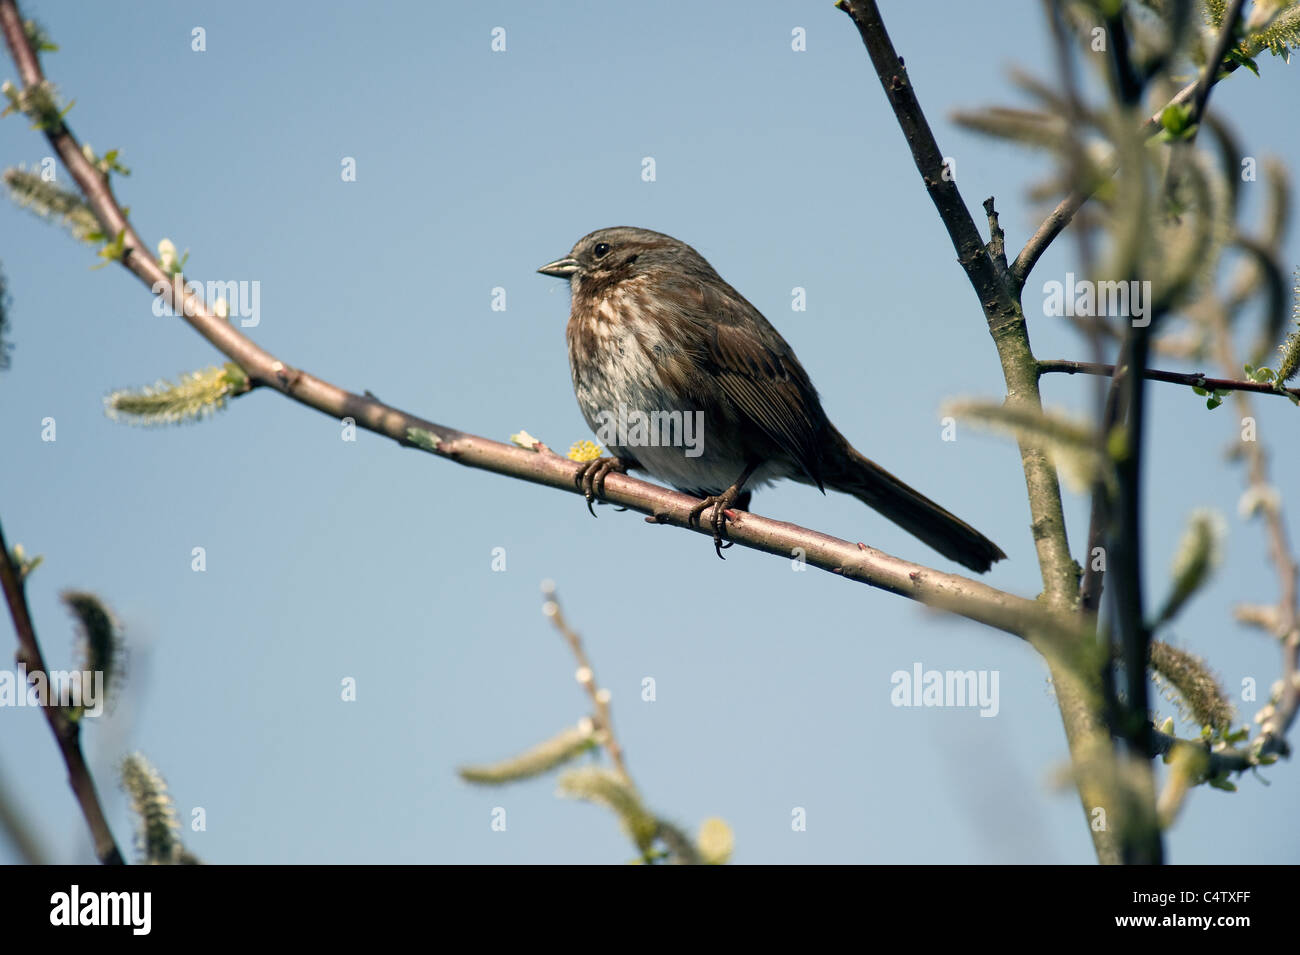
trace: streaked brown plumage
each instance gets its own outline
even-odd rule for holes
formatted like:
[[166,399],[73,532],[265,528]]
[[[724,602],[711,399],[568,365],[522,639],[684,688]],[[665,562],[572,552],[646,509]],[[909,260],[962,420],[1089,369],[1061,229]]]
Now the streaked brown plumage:
[[697,456],[680,446],[606,442],[614,457],[594,462],[581,475],[589,502],[601,493],[605,473],[640,468],[684,492],[705,498],[692,514],[697,519],[711,506],[715,541],[721,553],[726,508],[747,509],[752,489],[783,477],[852,494],[947,557],[981,573],[1006,554],[978,531],[858,453],[828,420],[812,382],[781,335],[692,248],[667,235],[627,226],[595,231],[580,240],[568,256],[542,267],[539,272],[571,280],[572,304],[567,336],[574,389],[584,416],[594,431],[621,407],[645,412],[700,414],[704,438]]

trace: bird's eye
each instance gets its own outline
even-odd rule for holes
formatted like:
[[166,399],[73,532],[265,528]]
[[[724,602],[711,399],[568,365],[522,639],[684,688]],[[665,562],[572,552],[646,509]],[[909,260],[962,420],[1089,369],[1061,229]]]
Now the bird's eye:
[[601,242],[594,245],[593,253],[596,258],[602,258],[610,251],[610,247],[608,243]]

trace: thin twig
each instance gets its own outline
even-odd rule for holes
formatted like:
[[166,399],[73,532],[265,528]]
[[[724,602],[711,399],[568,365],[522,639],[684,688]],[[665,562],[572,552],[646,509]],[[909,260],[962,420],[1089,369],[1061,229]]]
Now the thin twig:
[[[101,863],[119,865],[124,862],[113,837],[98,797],[94,781],[80,745],[80,722],[70,718],[48,693],[42,703],[42,710],[57,741],[68,772],[69,783],[76,797],[93,839],[95,853]],[[40,675],[46,686],[50,686],[48,674],[26,600],[23,583],[18,569],[12,562],[3,531],[0,527],[0,582],[17,635],[18,647],[15,659],[30,681]]]
[[1106,29],[1111,41],[1108,45],[1107,50],[1113,68],[1117,97],[1120,103],[1127,108],[1134,105],[1141,95],[1145,82],[1144,78],[1140,75],[1130,55],[1129,44],[1124,16],[1124,4],[1118,3],[1112,5],[1112,11],[1105,16]]
[[[1119,365],[1138,372],[1114,375],[1126,446],[1115,462],[1115,490],[1113,506],[1104,507],[1109,520],[1104,533],[1111,570],[1110,603],[1113,610],[1111,623],[1123,665],[1125,696],[1109,715],[1112,733],[1124,742],[1132,770],[1127,783],[1133,814],[1121,831],[1124,864],[1162,864],[1164,851],[1161,829],[1157,821],[1153,771],[1149,759],[1154,753],[1148,703],[1151,631],[1146,619],[1143,588],[1141,498],[1146,396],[1142,373],[1147,366],[1153,320],[1127,326]],[[1114,93],[1120,117],[1126,115],[1137,102],[1145,84],[1129,60],[1121,5],[1106,19],[1114,78]],[[1117,145],[1117,166],[1128,165],[1133,186],[1127,200],[1135,230],[1145,226],[1151,204],[1137,135],[1126,135]],[[1125,271],[1137,269],[1137,243],[1117,241],[1126,254]],[[1119,703],[1113,696],[1107,702]]]
[[624,761],[623,752],[614,731],[609,703],[611,696],[609,690],[598,686],[593,668],[585,652],[580,636],[568,624],[560,606],[553,581],[545,581],[541,587],[546,600],[542,610],[551,620],[570,648],[578,663],[577,679],[590,696],[594,707],[596,727],[599,737],[616,769],[629,785],[633,783]]
[[[1018,288],[1023,286],[1037,261],[1056,238],[1069,224],[1077,212],[1118,169],[1118,164],[1112,161],[1105,172],[1091,188],[1085,190],[1075,189],[1061,200],[1026,243],[1010,267],[1010,275]],[[1171,106],[1187,105],[1196,96],[1200,79],[1186,85],[1159,110],[1145,121],[1140,128],[1142,138],[1149,138],[1160,132],[1163,127],[1160,116]],[[1238,64],[1229,63],[1222,66],[1223,73],[1234,73]],[[1193,111],[1188,122],[1198,122],[1201,116],[1200,111]]]
[[[1083,578],[1080,588],[1080,609],[1083,614],[1095,615],[1099,608],[1104,585],[1104,561],[1096,560],[1097,550],[1102,547],[1106,530],[1110,523],[1110,497],[1104,481],[1097,481],[1092,493],[1090,521]],[[1120,389],[1121,377],[1113,373],[1115,366],[1111,366],[1112,374],[1102,409],[1097,433],[1099,442],[1106,442],[1122,414]],[[1112,676],[1108,667],[1107,677]]]
[[[1269,558],[1276,570],[1279,584],[1278,601],[1271,614],[1272,634],[1280,640],[1282,652],[1282,693],[1278,701],[1271,703],[1272,713],[1263,721],[1252,751],[1257,755],[1286,755],[1291,750],[1285,737],[1300,711],[1300,571],[1290,545],[1281,503],[1272,500],[1267,455],[1259,440],[1242,442],[1247,463],[1247,493],[1253,492],[1265,502],[1260,508],[1265,522]],[[1222,308],[1214,308],[1211,313],[1217,357],[1226,368],[1235,367],[1236,361],[1227,316]],[[1253,416],[1252,400],[1247,393],[1240,392],[1232,397],[1241,419]]]
[[[1064,158],[1066,182],[1075,190],[1084,181],[1087,155],[1080,131],[1089,119],[1079,88],[1075,67],[1075,49],[1064,21],[1064,14],[1059,0],[1043,0],[1047,20],[1052,36],[1066,113],[1066,150]],[[1073,322],[1089,339],[1093,361],[1104,361],[1103,338],[1106,332],[1115,333],[1108,322],[1071,317]],[[1081,223],[1075,234],[1083,274],[1090,275],[1093,271],[1092,229]],[[1096,392],[1097,412],[1102,412],[1103,386],[1099,382]]]
[[[1143,370],[1143,377],[1147,379],[1202,389],[1208,391],[1221,391],[1248,392],[1271,395],[1291,396],[1300,400],[1300,388],[1283,388],[1272,383],[1210,377],[1200,372],[1186,373],[1166,371],[1148,368]],[[1116,365],[1054,359],[1039,361],[1038,365],[1040,374],[1058,373],[1095,375],[1109,377],[1114,376]]]
[[988,221],[990,238],[987,248],[989,254],[1000,273],[1004,273],[1008,266],[1005,249],[1005,234],[1000,225],[994,197],[990,197],[983,202]]
[[1222,20],[1214,48],[1198,81],[1193,99],[1191,115],[1196,122],[1204,115],[1211,91],[1218,81],[1220,71],[1224,66],[1223,62],[1233,42],[1234,36],[1244,8],[1245,0],[1232,0],[1232,4],[1226,12]]
[[[1075,67],[1075,52],[1059,0],[1043,0],[1044,11],[1051,32],[1066,114],[1067,151],[1064,158],[1066,181],[1075,187],[1084,180],[1085,151],[1080,132],[1088,117],[1079,88]],[[1098,481],[1093,489],[1090,522],[1083,564],[1083,575],[1079,593],[1080,612],[1087,616],[1095,616],[1100,602],[1104,579],[1104,563],[1096,557],[1108,521],[1108,495],[1104,482]],[[1112,379],[1109,387],[1098,380],[1096,390],[1097,415],[1102,424],[1098,431],[1098,441],[1103,442],[1113,426],[1117,407],[1118,383]],[[1094,364],[1104,360],[1103,338],[1107,332],[1113,337],[1116,333],[1109,323],[1097,320],[1076,319],[1074,324],[1087,336]],[[1080,263],[1084,274],[1093,274],[1092,230],[1081,223],[1075,230]],[[1114,702],[1113,670],[1108,664],[1103,666],[1102,679],[1103,694],[1109,707]]]

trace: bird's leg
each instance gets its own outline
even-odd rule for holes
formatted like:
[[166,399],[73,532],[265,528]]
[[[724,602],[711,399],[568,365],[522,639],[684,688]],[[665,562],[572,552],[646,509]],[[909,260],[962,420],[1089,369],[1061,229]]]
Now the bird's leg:
[[596,498],[604,496],[604,481],[609,472],[627,473],[628,468],[634,466],[634,462],[628,459],[605,456],[584,463],[575,475],[575,484],[583,491],[590,513],[595,516],[593,503]]
[[727,519],[726,512],[742,495],[744,486],[758,466],[758,462],[751,462],[746,467],[736,482],[720,494],[707,496],[688,513],[687,524],[698,523],[704,511],[713,506],[714,510],[710,519],[716,551],[721,560],[725,558],[721,550],[734,545],[731,541],[722,542]]

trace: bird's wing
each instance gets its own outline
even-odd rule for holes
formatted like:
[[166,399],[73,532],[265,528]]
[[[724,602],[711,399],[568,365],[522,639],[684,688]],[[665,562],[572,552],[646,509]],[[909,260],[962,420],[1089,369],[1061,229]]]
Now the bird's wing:
[[786,341],[745,298],[716,277],[713,281],[682,283],[669,291],[679,314],[688,319],[691,329],[688,350],[715,379],[737,408],[798,463],[816,485],[823,490],[820,431],[826,419],[814,387]]

